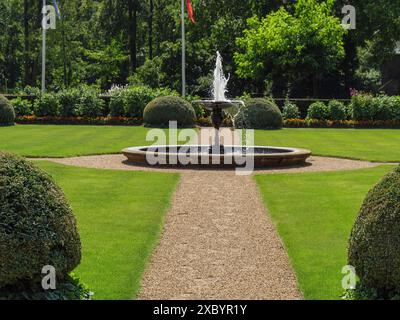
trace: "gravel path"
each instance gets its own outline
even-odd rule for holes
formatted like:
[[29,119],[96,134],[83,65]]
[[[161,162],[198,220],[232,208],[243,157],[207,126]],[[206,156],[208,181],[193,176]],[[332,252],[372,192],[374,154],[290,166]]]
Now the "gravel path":
[[195,174],[183,174],[168,215],[159,245],[153,256],[143,279],[139,299],[225,299],[229,300],[246,299],[301,299],[302,296],[297,287],[297,282],[284,248],[265,210],[256,183],[248,176],[237,176],[232,172],[199,172]]

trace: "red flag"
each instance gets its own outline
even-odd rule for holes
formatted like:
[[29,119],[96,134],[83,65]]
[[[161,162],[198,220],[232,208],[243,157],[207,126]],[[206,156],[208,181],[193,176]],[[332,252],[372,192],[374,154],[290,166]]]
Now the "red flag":
[[190,21],[195,24],[196,23],[194,18],[193,9],[192,5],[191,4],[190,0],[186,0],[187,8]]

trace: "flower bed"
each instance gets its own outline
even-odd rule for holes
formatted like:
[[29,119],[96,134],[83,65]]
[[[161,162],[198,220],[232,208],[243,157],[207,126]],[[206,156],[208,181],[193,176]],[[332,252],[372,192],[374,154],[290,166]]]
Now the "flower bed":
[[95,118],[83,117],[47,117],[25,116],[21,116],[16,118],[16,123],[21,124],[48,124],[71,125],[110,125],[133,126],[139,126],[143,124],[143,118],[114,117],[99,117]]
[[284,127],[291,128],[400,128],[400,121],[396,120],[390,120],[382,121],[384,120],[366,121],[345,120],[339,121],[328,120],[302,119],[288,119],[284,121]]

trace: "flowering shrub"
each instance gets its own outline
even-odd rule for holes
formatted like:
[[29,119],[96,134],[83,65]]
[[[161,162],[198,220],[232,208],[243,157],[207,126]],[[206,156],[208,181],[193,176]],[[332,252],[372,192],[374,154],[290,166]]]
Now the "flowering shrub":
[[284,119],[296,119],[300,117],[300,114],[299,109],[296,104],[289,102],[291,101],[286,100],[284,106],[283,105],[282,115]]

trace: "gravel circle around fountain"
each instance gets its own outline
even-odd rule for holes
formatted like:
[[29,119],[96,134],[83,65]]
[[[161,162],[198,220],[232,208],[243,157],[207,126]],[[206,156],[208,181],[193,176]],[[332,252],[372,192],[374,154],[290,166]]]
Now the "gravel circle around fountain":
[[[89,168],[142,171],[164,172],[183,173],[208,172],[217,175],[224,172],[234,172],[234,169],[225,169],[189,168],[165,168],[146,166],[135,165],[128,163],[123,155],[116,154],[114,155],[107,155],[87,156],[67,158],[50,158],[30,159],[33,160],[45,160],[67,165]],[[383,164],[370,162],[337,158],[312,156],[307,160],[307,164],[296,166],[280,168],[256,169],[253,174],[293,173],[306,172],[325,172],[332,171],[351,170],[375,167]]]

